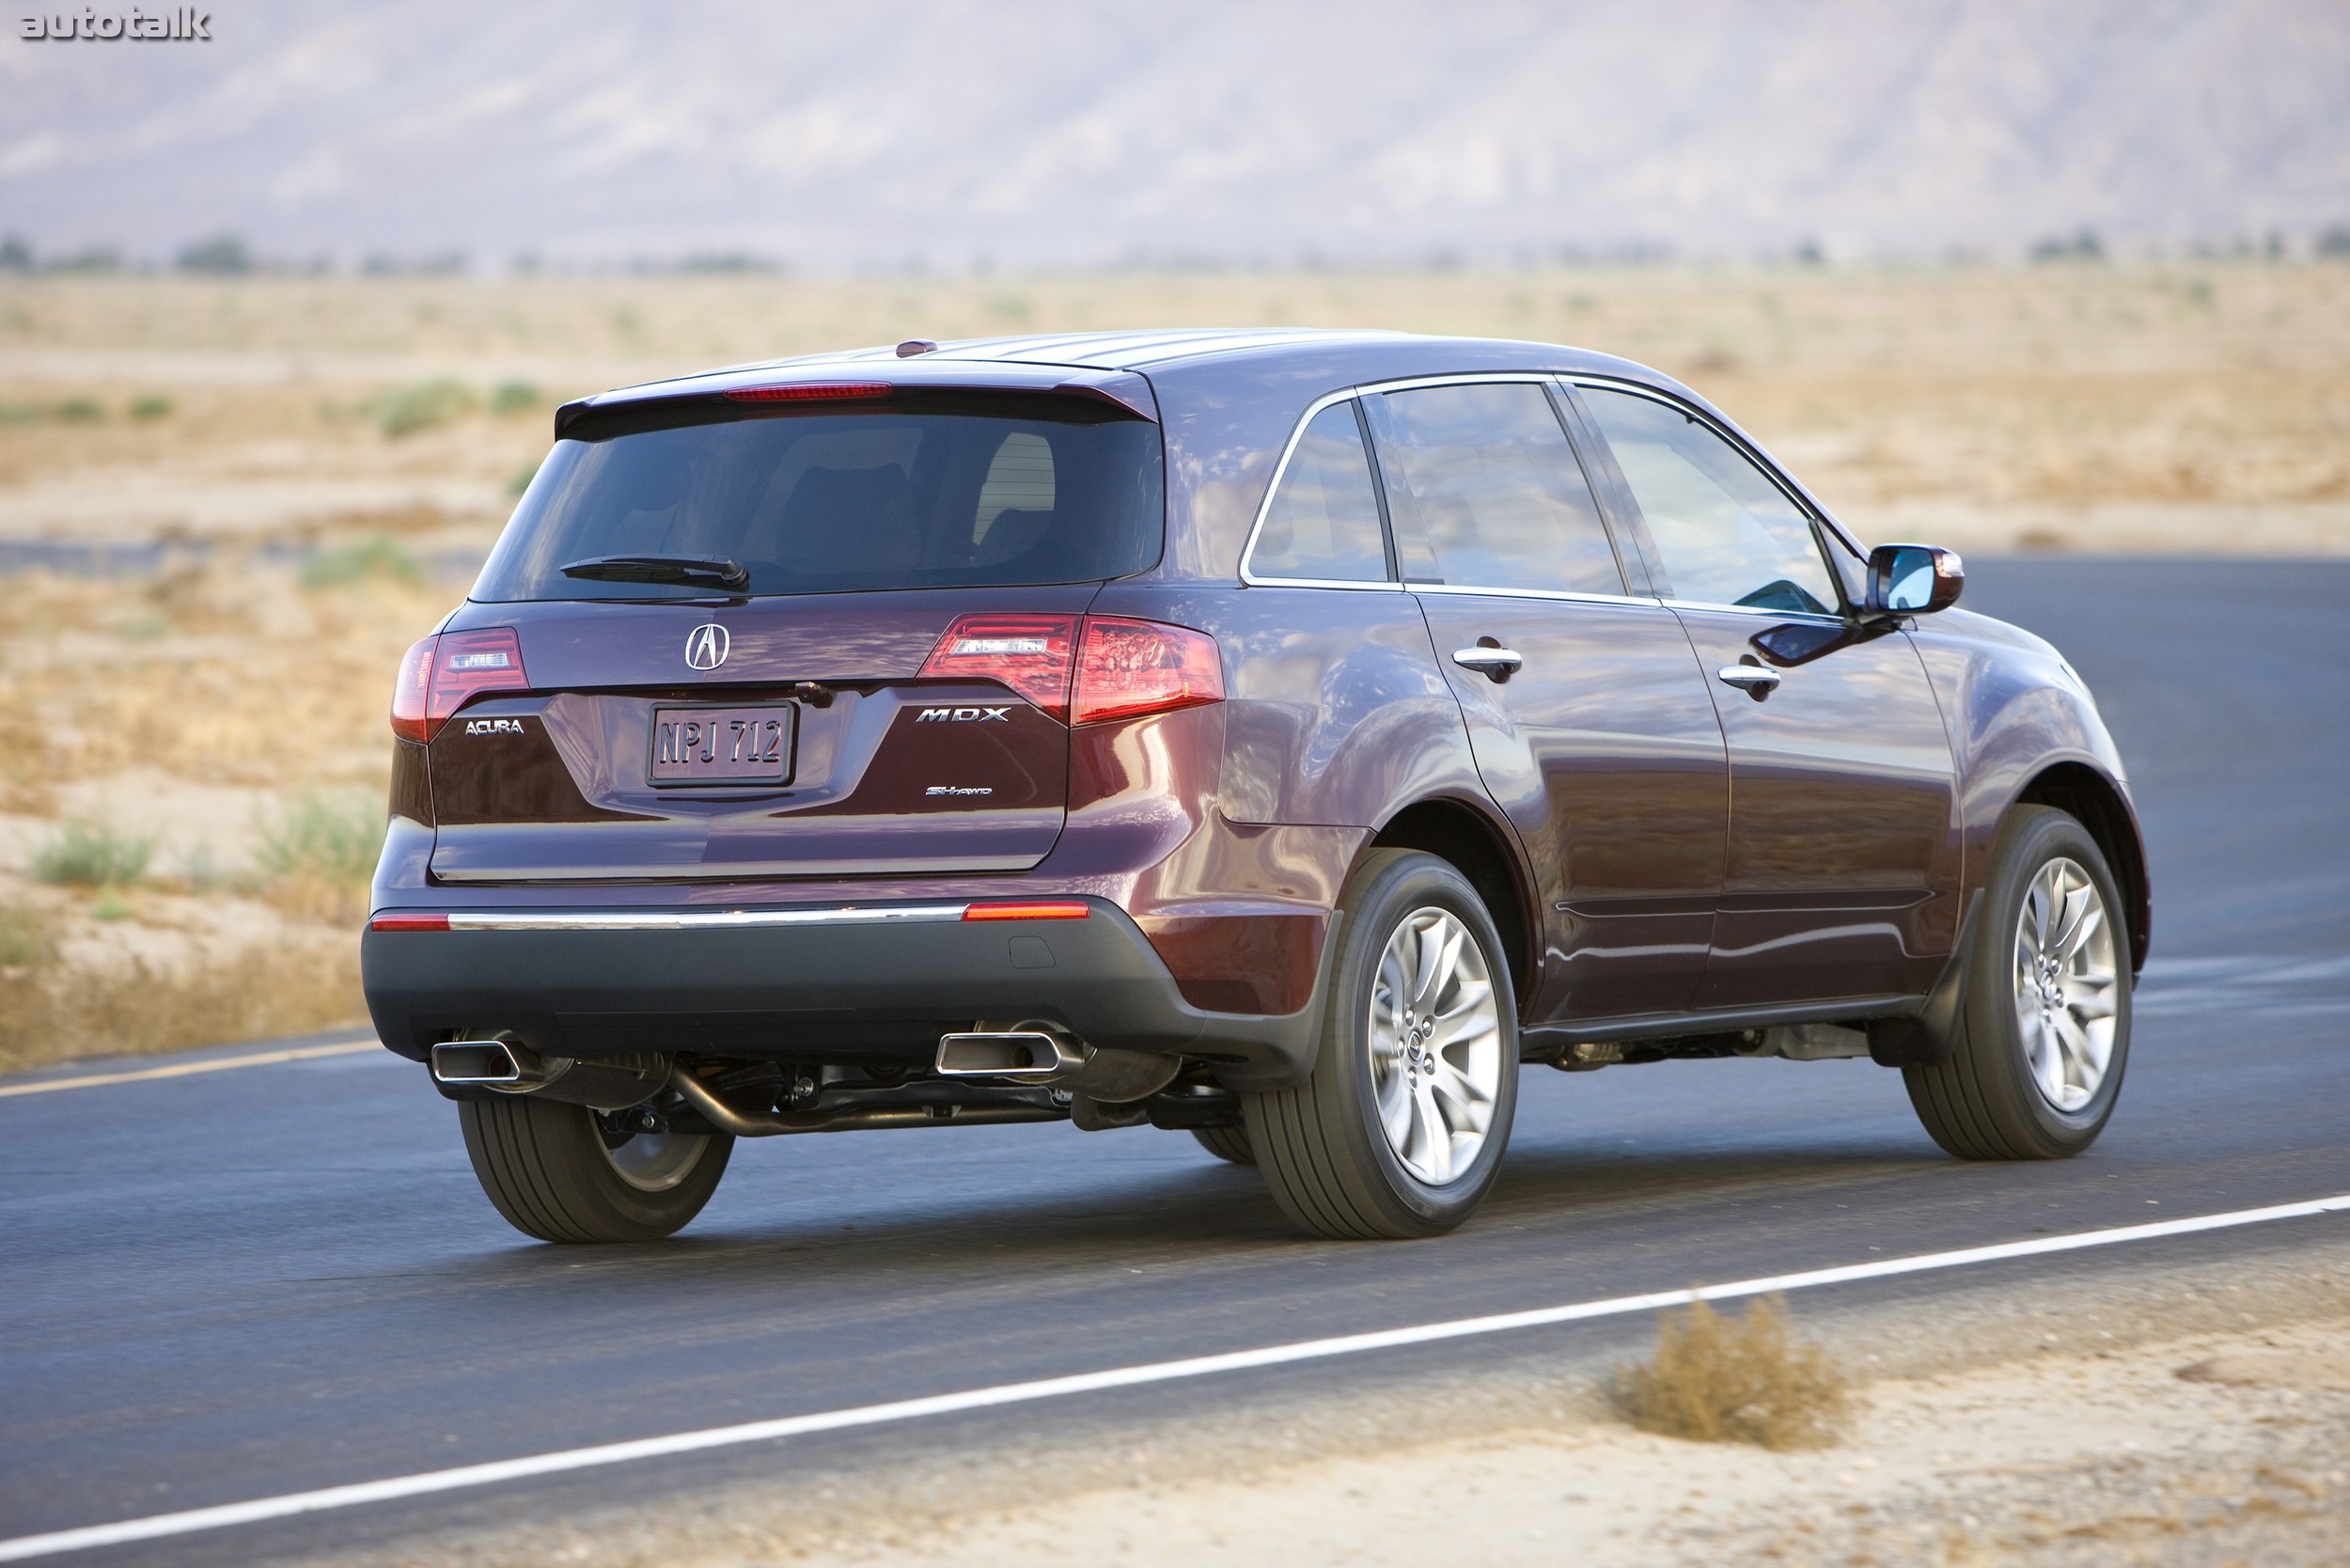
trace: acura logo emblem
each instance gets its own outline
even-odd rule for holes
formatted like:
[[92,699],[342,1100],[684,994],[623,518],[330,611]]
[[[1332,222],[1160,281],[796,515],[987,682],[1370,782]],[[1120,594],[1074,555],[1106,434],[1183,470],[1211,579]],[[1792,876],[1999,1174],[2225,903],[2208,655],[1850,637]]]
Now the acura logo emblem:
[[725,627],[714,623],[706,623],[696,628],[690,633],[685,644],[685,660],[691,668],[704,671],[715,669],[725,663],[730,649],[730,637]]

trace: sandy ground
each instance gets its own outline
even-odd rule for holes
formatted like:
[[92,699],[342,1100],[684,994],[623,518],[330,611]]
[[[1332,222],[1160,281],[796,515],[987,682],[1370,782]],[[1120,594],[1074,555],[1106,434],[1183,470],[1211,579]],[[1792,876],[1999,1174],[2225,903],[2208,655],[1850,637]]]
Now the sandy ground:
[[[0,277],[0,540],[132,543],[164,537],[286,543],[389,529],[421,551],[482,549],[505,517],[515,476],[545,450],[548,414],[561,398],[705,367],[897,340],[1173,325],[1367,327],[1570,343],[1636,359],[1682,377],[1757,434],[1866,540],[1928,535],[1958,548],[2341,554],[2350,550],[2350,265],[2185,262],[2123,266],[1935,269],[1667,268],[1386,274],[1125,274],[1020,278],[251,279]],[[386,418],[400,395],[437,385],[458,399],[443,415],[404,427]]]
[[2350,1325],[2334,1324],[2184,1341],[1924,1379],[1878,1382],[1851,1439],[1834,1450],[1798,1455],[1681,1442],[1606,1425],[1507,1433],[1308,1464],[1260,1478],[1134,1485],[788,1560],[961,1565],[964,1568],[1058,1563],[1208,1564],[1628,1564],[1747,1562],[2336,1562],[2350,1515]]
[[2044,503],[1977,506],[1948,502],[1904,502],[1873,508],[1866,515],[1875,540],[1935,542],[1972,554],[2082,554],[2189,556],[2336,556],[2350,553],[2350,502],[2250,503],[2130,503],[2064,506]]
[[1574,1333],[1446,1356],[1439,1371],[1401,1372],[1370,1359],[1308,1386],[1233,1383],[1174,1406],[1037,1414],[972,1432],[905,1426],[836,1451],[791,1443],[744,1452],[724,1478],[668,1497],[634,1495],[623,1481],[560,1497],[454,1499],[446,1529],[301,1560],[351,1568],[493,1568],[556,1561],[603,1568],[844,1568],[852,1564],[994,1565],[1651,1564],[2339,1564],[2350,1514],[2350,1238],[2325,1220],[2261,1248],[2182,1264],[2149,1247],[2078,1270],[1939,1277],[1924,1294],[1869,1305],[1808,1292],[1790,1302],[1797,1327],[1828,1350],[1861,1388],[1856,1422],[1837,1447],[1800,1454],[1672,1440],[1635,1432],[1616,1418],[1607,1390],[1624,1358]]

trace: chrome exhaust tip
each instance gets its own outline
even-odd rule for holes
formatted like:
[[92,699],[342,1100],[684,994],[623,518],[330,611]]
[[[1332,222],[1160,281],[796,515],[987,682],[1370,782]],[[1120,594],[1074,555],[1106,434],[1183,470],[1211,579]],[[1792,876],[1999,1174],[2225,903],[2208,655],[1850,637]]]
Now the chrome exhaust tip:
[[1084,1066],[1089,1055],[1083,1046],[1051,1032],[1026,1029],[947,1034],[940,1038],[934,1067],[939,1075],[951,1078],[989,1078],[1026,1083],[1046,1083],[1072,1074]]
[[[530,1056],[533,1066],[540,1066],[536,1057],[505,1040],[473,1040],[444,1043],[431,1046],[430,1069],[435,1081],[446,1084],[506,1089],[519,1091],[527,1089],[524,1056]],[[538,1081],[546,1081],[542,1066]]]
[[653,1097],[664,1089],[670,1072],[666,1057],[640,1055],[619,1059],[582,1061],[569,1058],[542,1056],[509,1034],[492,1038],[440,1043],[431,1048],[431,1074],[439,1084],[519,1096],[531,1095],[608,1110],[625,1109]]

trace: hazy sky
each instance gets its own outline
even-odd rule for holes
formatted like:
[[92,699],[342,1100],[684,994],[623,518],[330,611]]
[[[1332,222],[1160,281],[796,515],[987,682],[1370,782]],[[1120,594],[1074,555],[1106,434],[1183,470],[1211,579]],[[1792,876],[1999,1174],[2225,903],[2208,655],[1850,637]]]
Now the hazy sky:
[[1807,243],[1847,256],[1935,256],[1955,247],[2002,254],[2088,227],[2117,247],[2223,243],[2277,229],[2296,244],[2350,217],[2350,0],[1787,0],[1135,3],[1131,0],[572,0],[478,5],[223,0],[210,8],[211,41],[0,41],[0,228],[52,253],[92,244],[165,259],[193,238],[227,229],[282,258],[464,255],[492,267],[524,254],[588,264],[742,251],[811,266],[1083,266],[1142,259],[1369,262],[1661,250],[1693,258],[1783,253]]

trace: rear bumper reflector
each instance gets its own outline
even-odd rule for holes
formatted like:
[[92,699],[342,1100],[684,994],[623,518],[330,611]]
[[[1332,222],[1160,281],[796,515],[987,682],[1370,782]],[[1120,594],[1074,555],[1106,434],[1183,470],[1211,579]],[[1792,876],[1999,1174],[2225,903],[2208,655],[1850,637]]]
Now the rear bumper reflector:
[[382,932],[437,932],[450,929],[449,916],[443,914],[415,914],[392,913],[374,916],[369,922],[370,930]]
[[966,921],[1059,919],[1081,919],[1089,917],[1089,908],[1085,902],[1074,901],[1045,901],[1042,902],[975,903],[963,908],[961,918]]

